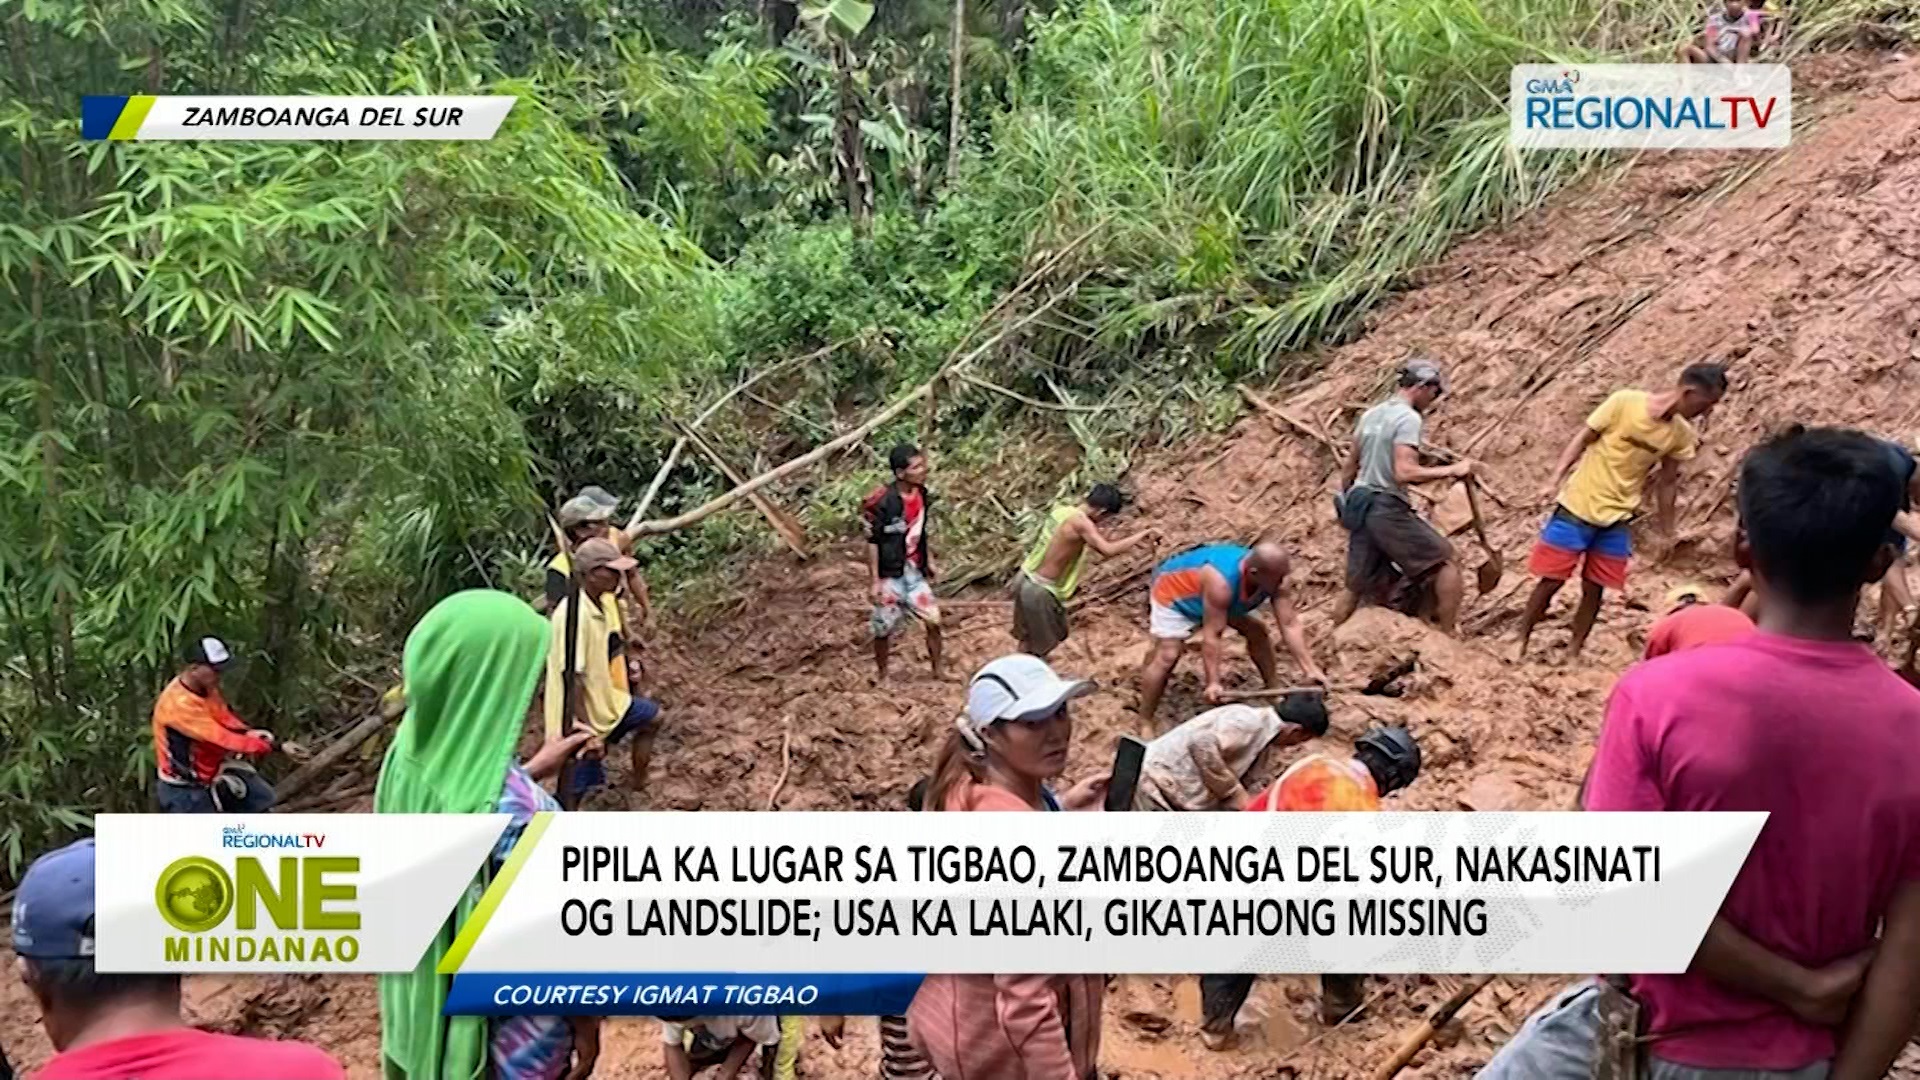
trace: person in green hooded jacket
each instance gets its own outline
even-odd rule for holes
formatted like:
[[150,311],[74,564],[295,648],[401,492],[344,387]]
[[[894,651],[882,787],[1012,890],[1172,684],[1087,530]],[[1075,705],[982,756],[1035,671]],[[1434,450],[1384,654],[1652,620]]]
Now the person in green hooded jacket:
[[486,872],[474,882],[411,973],[379,976],[382,1065],[386,1080],[475,1080],[486,1075],[503,1080],[585,1080],[598,1057],[598,1018],[442,1016],[449,979],[436,973],[440,960],[477,904],[485,878],[497,873],[535,813],[557,810],[559,805],[541,786],[589,736],[583,731],[548,740],[523,766],[513,761],[536,686],[545,668],[549,633],[547,622],[522,600],[502,592],[472,589],[441,601],[414,627],[407,640],[402,663],[408,707],[383,764],[374,800],[378,813],[509,813],[513,819],[493,851]]

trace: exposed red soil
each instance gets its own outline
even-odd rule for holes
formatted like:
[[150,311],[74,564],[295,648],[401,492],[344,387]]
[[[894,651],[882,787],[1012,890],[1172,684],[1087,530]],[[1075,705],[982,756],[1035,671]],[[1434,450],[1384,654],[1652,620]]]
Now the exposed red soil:
[[[1506,506],[1488,505],[1490,531],[1509,568],[1503,586],[1469,600],[1459,641],[1377,609],[1328,634],[1328,611],[1340,584],[1345,538],[1331,518],[1332,457],[1313,441],[1251,414],[1228,433],[1143,462],[1131,477],[1139,500],[1122,525],[1155,524],[1164,552],[1192,542],[1273,534],[1293,550],[1311,639],[1336,681],[1363,677],[1413,651],[1421,663],[1401,699],[1335,695],[1335,743],[1380,720],[1408,723],[1427,749],[1427,772],[1393,803],[1407,809],[1536,809],[1568,807],[1587,762],[1609,684],[1640,651],[1652,603],[1680,580],[1729,581],[1733,468],[1744,446],[1792,419],[1907,434],[1920,426],[1920,114],[1920,65],[1897,57],[1821,57],[1796,71],[1806,106],[1790,152],[1648,155],[1618,176],[1581,185],[1515,225],[1467,239],[1376,315],[1363,337],[1326,353],[1319,375],[1271,395],[1293,414],[1344,440],[1356,411],[1379,397],[1396,362],[1419,350],[1448,363],[1454,387],[1429,425],[1429,439],[1487,460]],[[917,634],[902,638],[895,688],[873,689],[864,633],[862,551],[849,543],[802,565],[779,561],[763,571],[744,614],[654,644],[669,720],[656,753],[649,809],[762,809],[773,791],[789,735],[791,767],[780,809],[894,809],[929,763],[961,696],[959,684],[928,679]],[[1683,541],[1669,561],[1639,560],[1626,595],[1610,597],[1584,659],[1559,665],[1572,596],[1563,596],[1535,638],[1535,660],[1519,666],[1506,659],[1525,589],[1524,558],[1550,497],[1543,489],[1561,447],[1589,409],[1614,388],[1664,386],[1686,361],[1731,361],[1737,387],[1711,418],[1680,495]],[[1311,979],[1264,978],[1242,1017],[1242,1046],[1213,1054],[1196,1039],[1197,993],[1189,979],[1121,978],[1109,1000],[1103,1069],[1119,1077],[1365,1077],[1458,977],[1371,979],[1371,1003],[1358,1019],[1329,1033],[1314,1018]],[[1140,555],[1093,571],[1082,595],[1105,596],[1080,611],[1056,664],[1108,688],[1080,710],[1070,778],[1109,760],[1116,735],[1133,729],[1133,681],[1145,642],[1145,596]],[[377,1017],[371,979],[192,979],[194,1014],[216,1025],[312,1039],[349,1061],[355,1076],[377,1076]],[[1563,979],[1498,979],[1401,1075],[1410,1078],[1468,1077]],[[947,645],[954,671],[965,672],[1012,648],[1003,611],[953,611]],[[661,1077],[649,1021],[613,1021],[597,1076]],[[871,1024],[856,1020],[838,1052],[813,1039],[804,1068],[815,1077],[873,1076],[877,1042]],[[0,1037],[20,1065],[46,1053],[26,998],[11,984],[0,990]],[[1161,707],[1163,724],[1202,710],[1197,657],[1184,664]],[[1250,683],[1252,669],[1230,648],[1234,677]]]

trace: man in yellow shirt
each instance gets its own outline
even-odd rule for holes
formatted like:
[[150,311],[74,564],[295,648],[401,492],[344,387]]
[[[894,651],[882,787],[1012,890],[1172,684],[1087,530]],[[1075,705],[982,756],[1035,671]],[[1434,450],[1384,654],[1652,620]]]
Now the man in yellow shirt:
[[1044,659],[1067,638],[1070,632],[1066,604],[1076,589],[1090,548],[1106,559],[1121,554],[1150,539],[1151,530],[1143,530],[1122,540],[1108,540],[1098,525],[1120,511],[1123,497],[1115,486],[1103,483],[1094,485],[1083,503],[1058,505],[1051,511],[1036,545],[1031,549],[1014,584],[1013,633],[1023,651]]
[[[618,589],[623,575],[636,566],[636,559],[621,553],[611,540],[596,538],[581,543],[574,551],[572,560],[579,577],[581,599],[572,676],[575,700],[575,719],[593,733],[595,739],[570,771],[570,782],[557,795],[563,806],[572,809],[588,791],[605,784],[604,748],[632,736],[630,789],[637,792],[642,788],[650,760],[658,709],[655,702],[632,694],[610,663],[620,639],[620,628],[604,601]],[[551,636],[544,695],[545,728],[549,739],[558,738],[569,726],[564,721],[566,630],[570,601],[563,598],[550,615]]]
[[1651,477],[1658,532],[1669,545],[1674,535],[1674,502],[1680,463],[1695,457],[1699,437],[1691,421],[1706,415],[1725,395],[1728,383],[1724,365],[1700,362],[1684,368],[1675,387],[1658,393],[1623,389],[1606,398],[1566,446],[1547,490],[1557,503],[1530,556],[1529,572],[1539,579],[1523,614],[1515,659],[1524,659],[1532,629],[1544,615],[1557,590],[1580,568],[1583,594],[1573,620],[1569,657],[1578,657],[1596,620],[1605,589],[1624,589],[1631,550],[1629,525],[1640,510]]

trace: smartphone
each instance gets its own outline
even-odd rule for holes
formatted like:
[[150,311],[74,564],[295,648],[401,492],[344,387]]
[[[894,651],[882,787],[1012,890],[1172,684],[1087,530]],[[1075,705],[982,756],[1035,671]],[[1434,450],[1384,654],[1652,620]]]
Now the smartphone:
[[1105,800],[1105,810],[1111,812],[1131,810],[1147,747],[1141,740],[1130,736],[1122,736],[1118,744]]

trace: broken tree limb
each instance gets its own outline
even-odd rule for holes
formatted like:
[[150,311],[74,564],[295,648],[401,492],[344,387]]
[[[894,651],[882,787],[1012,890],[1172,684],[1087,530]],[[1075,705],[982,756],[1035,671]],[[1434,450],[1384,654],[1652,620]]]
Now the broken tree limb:
[[1306,436],[1318,444],[1332,456],[1336,467],[1344,462],[1343,456],[1330,438],[1312,426],[1288,414],[1277,406],[1266,400],[1244,384],[1240,384],[1236,387],[1244,399],[1259,412]]
[[684,435],[675,441],[669,453],[657,471],[628,523],[625,529],[630,529],[641,520],[654,501],[665,481],[677,463],[687,444],[687,440]]
[[996,393],[1033,408],[1052,411],[1094,413],[1107,410],[1107,405],[1089,406],[1085,405],[1053,403],[1039,400],[993,383],[968,373],[962,372],[953,376],[958,380],[990,392]]
[[[748,500],[789,548],[803,560],[810,557],[805,541],[804,529],[762,494],[755,492],[747,496]],[[705,438],[689,427],[682,433],[722,474],[728,482],[737,486],[743,484],[744,480]]]
[[[731,400],[760,381],[793,366],[824,358],[844,346],[846,342],[839,342],[803,355],[778,362],[746,378],[713,402],[692,420],[683,426],[683,430],[697,430]],[[688,443],[684,434],[676,442],[653,479],[624,530],[633,537],[632,530],[644,517]]]
[[377,709],[316,754],[275,786],[276,800],[283,803],[291,799],[387,725],[390,721],[384,710]]
[[987,353],[1006,337],[1025,327],[1078,290],[1077,280],[1033,310],[1005,324],[972,350],[948,362],[928,381],[907,392],[858,427],[808,453],[787,462],[746,482],[694,509],[671,518],[637,523],[626,530],[629,537],[667,534],[695,524],[732,505],[754,492],[816,464],[838,451],[861,442],[873,432],[906,412],[931,392],[933,381]]

